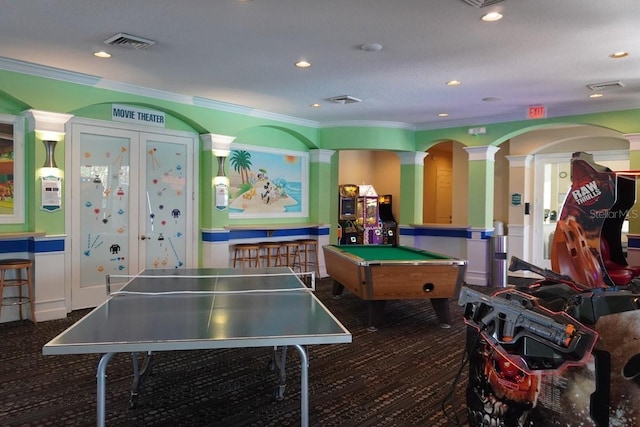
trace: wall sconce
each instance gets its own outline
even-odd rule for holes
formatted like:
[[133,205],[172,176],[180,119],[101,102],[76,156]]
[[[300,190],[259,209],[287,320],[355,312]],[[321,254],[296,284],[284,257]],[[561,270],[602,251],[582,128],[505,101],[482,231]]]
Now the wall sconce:
[[219,156],[217,157],[218,165],[218,171],[216,176],[221,177],[226,177],[225,171],[224,167],[226,156],[222,157],[223,156]]
[[229,180],[225,174],[224,165],[226,157],[221,156],[217,156],[218,166],[218,170],[217,174],[213,179],[213,185],[215,193],[215,206],[216,210],[222,211],[227,209],[228,205],[229,191]]
[[235,139],[235,137],[217,134],[202,134],[200,137],[203,143],[203,150],[209,150],[216,157],[218,164],[218,170],[216,175],[212,177],[212,186],[214,193],[214,206],[216,210],[223,211],[227,209],[229,204],[229,178],[226,177],[224,164],[226,159],[230,153],[230,145]]
[[42,182],[42,202],[41,209],[50,212],[56,211],[61,209],[61,186],[60,171],[55,161],[55,148],[58,141],[54,140],[43,140],[46,155],[44,164],[40,170],[40,175]]
[[55,148],[58,141],[56,140],[50,140],[42,140],[45,148],[45,160],[43,165],[40,169],[38,175],[43,178],[46,177],[61,177],[61,171],[57,165],[55,161]]
[[52,140],[42,140],[45,147],[46,152],[46,156],[43,168],[53,168],[57,169],[58,167],[55,161],[55,147],[58,141]]

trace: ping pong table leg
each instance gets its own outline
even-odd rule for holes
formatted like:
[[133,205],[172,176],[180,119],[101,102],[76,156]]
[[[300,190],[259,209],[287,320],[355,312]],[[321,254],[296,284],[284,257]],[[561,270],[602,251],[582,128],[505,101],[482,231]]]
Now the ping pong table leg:
[[107,353],[102,356],[99,362],[97,372],[97,420],[96,425],[99,427],[105,427],[105,406],[106,384],[106,368],[109,361],[114,354],[115,353]]
[[285,400],[284,399],[286,384],[286,366],[287,346],[278,347],[276,346],[273,351],[272,362],[272,369],[276,371],[278,376],[278,384],[274,392],[274,398],[279,401]]
[[301,427],[308,427],[309,419],[308,383],[308,357],[307,353],[305,349],[302,345],[293,345],[298,351],[300,355],[301,363],[301,391],[300,395],[301,401]]
[[142,383],[151,369],[152,357],[152,352],[148,351],[144,357],[143,365],[141,369],[139,369],[138,358],[138,353],[131,353],[132,358],[133,370],[133,381],[131,390],[130,395],[130,408],[134,408],[137,407],[138,401],[139,390],[142,385]]

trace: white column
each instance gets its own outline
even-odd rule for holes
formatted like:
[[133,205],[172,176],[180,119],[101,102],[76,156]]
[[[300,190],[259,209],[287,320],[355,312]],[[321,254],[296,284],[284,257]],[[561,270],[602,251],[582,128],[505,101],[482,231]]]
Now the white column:
[[[220,210],[216,209],[217,212],[212,212],[212,216],[218,215],[218,219],[226,222],[228,218],[227,209],[224,208],[220,198],[216,199],[218,195],[218,191],[222,192],[222,198],[224,198],[224,191],[228,192],[229,183],[224,170],[224,163],[230,152],[230,147],[236,137],[218,134],[200,134],[203,151],[209,151],[217,158],[217,175],[214,171],[210,172],[212,177],[211,184],[212,197],[214,206],[220,206]],[[221,239],[203,240],[202,245],[202,267],[212,267],[225,268],[229,266],[230,258],[230,252],[228,236],[228,230],[222,229],[213,229],[209,230],[201,230],[202,233],[207,233],[211,236],[220,235]],[[215,221],[212,217],[212,223]],[[228,238],[221,238],[224,236]]]
[[[521,195],[521,203],[515,206],[512,199],[508,212],[508,260],[512,255],[525,260],[530,259],[532,221],[535,217],[532,210],[537,208],[537,204],[533,201],[533,191],[531,181],[532,181],[530,172],[533,156],[529,155],[523,155],[511,156],[505,156],[509,162],[509,195],[512,197],[517,194]],[[526,204],[529,203],[529,213],[525,212]]]
[[[640,265],[640,234],[634,233],[628,233],[627,236],[628,240],[627,257],[627,262],[631,265]],[[638,156],[640,152],[640,133],[623,135],[629,140],[630,160],[630,170],[639,169],[640,167]],[[629,216],[630,220],[630,229],[636,231],[639,229],[638,224],[640,221],[640,209],[638,206],[639,195],[638,180],[636,180],[636,203],[630,212]]]
[[[33,254],[34,264],[34,272],[33,277],[36,300],[36,315],[39,321],[51,320],[66,317],[67,312],[71,311],[72,270],[70,251],[69,235],[55,236],[47,235],[36,240],[36,248]],[[27,120],[28,130],[35,132],[36,142],[50,140],[59,142],[65,139],[66,125],[73,115],[50,112],[30,109],[23,112]],[[41,250],[37,249],[43,242],[50,242],[62,239],[62,251]],[[71,209],[65,209],[65,230],[71,230]],[[70,206],[71,200],[71,191],[67,191],[63,206]],[[70,168],[70,150],[65,149],[66,168]],[[40,165],[36,165],[36,169],[41,169]],[[39,182],[36,188],[40,191]],[[63,265],[64,269],[59,268]]]
[[[469,156],[469,161],[484,161],[485,173],[485,182],[473,182],[480,177],[469,175],[469,209],[476,208],[482,210],[469,214],[469,220],[471,224],[469,228],[470,236],[467,240],[467,255],[468,261],[466,277],[466,283],[477,285],[490,285],[489,281],[491,273],[492,260],[490,256],[490,238],[493,233],[493,190],[495,153],[501,148],[494,146],[481,146],[477,147],[464,147]],[[479,192],[484,192],[480,196],[472,193],[474,189]]]

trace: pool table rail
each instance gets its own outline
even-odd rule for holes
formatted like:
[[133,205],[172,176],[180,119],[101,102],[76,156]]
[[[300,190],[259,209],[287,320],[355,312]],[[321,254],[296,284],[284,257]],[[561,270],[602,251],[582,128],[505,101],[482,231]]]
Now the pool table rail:
[[383,247],[367,247],[355,245],[324,245],[323,250],[328,274],[334,281],[333,296],[338,299],[345,288],[358,297],[368,302],[370,330],[375,330],[382,322],[385,301],[391,300],[430,299],[442,328],[450,324],[449,300],[458,298],[463,284],[468,261],[410,247],[387,248]]
[[367,260],[348,252],[349,247],[342,250],[340,246],[332,245],[323,246],[327,271],[330,277],[344,286],[356,295],[365,300],[409,299],[432,298],[458,298],[464,279],[467,263],[466,259],[448,258],[444,255],[431,253],[412,248],[417,254],[424,253],[440,257],[435,259],[397,260]]

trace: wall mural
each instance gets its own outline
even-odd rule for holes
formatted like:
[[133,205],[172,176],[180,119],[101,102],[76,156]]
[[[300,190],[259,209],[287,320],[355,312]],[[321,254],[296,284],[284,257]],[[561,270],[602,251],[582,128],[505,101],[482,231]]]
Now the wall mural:
[[12,215],[14,211],[14,153],[13,130],[12,124],[4,123],[0,123],[0,215]]
[[229,203],[229,218],[273,218],[304,217],[308,216],[308,153],[274,149],[265,150],[254,147],[247,147],[234,144],[234,148],[229,155],[230,170],[228,174],[230,186]]

